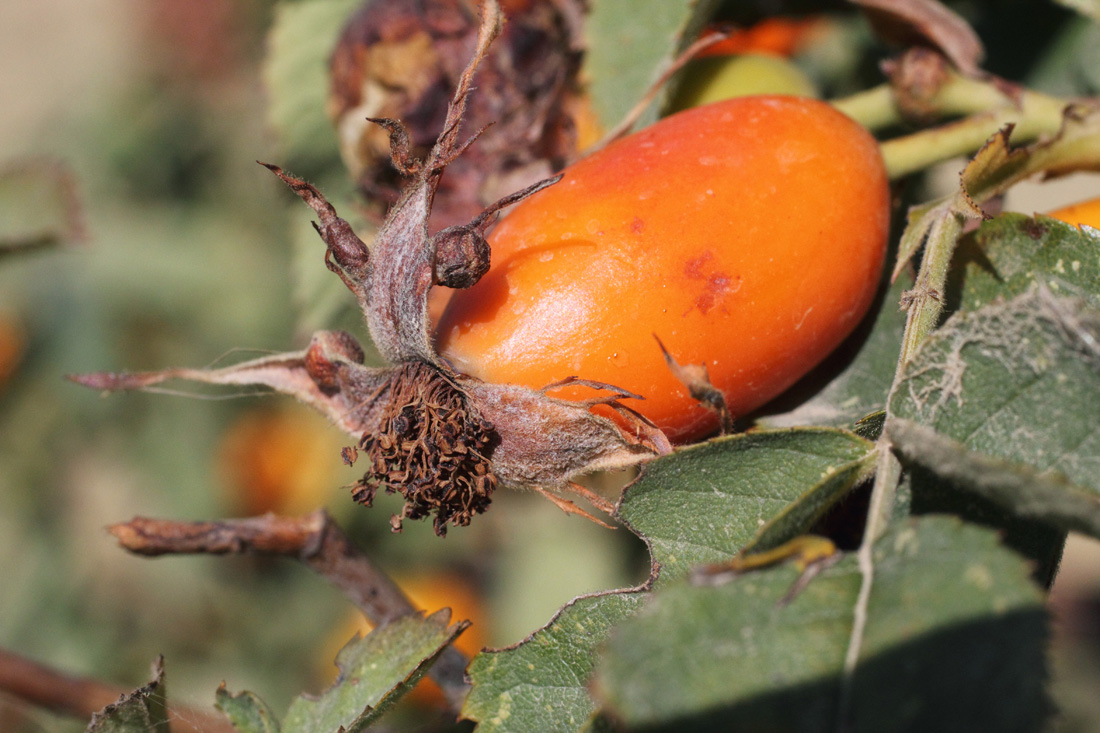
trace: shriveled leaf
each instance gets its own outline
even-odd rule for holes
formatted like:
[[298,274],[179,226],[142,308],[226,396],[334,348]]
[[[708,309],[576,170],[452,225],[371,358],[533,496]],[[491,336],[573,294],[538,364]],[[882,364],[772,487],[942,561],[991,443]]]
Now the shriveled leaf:
[[1049,178],[1081,171],[1100,171],[1100,104],[1082,104],[1069,105],[1062,112],[1062,127],[1057,135],[1014,150],[1009,143],[1012,127],[1007,127],[993,136],[964,169],[961,179],[964,198],[973,205],[1005,191],[1014,184],[1039,173]]
[[278,720],[266,703],[253,693],[246,691],[235,694],[229,693],[223,684],[216,692],[216,707],[223,712],[235,729],[241,733],[280,733],[280,727]]
[[735,577],[720,585],[695,585],[683,580],[657,591],[645,609],[616,628],[596,677],[595,691],[616,718],[648,730],[831,730],[848,722],[855,731],[1035,729],[1045,712],[1042,688],[1045,627],[1041,594],[1029,581],[1026,562],[997,544],[995,533],[937,516],[892,527],[875,546],[876,569],[862,649],[846,709],[842,711],[842,672],[861,580],[855,557],[846,558],[814,579],[789,604],[778,606],[798,573],[786,565]]
[[974,214],[983,215],[982,211],[977,205],[977,198],[982,190],[1002,191],[1021,178],[1023,173],[1029,170],[1032,163],[1031,154],[1027,148],[1012,148],[1009,141],[1012,131],[1012,127],[1006,127],[995,134],[974,156],[963,170],[960,177],[964,199],[973,209]]
[[[1083,300],[1058,297],[1045,288],[1035,286],[1009,301],[990,304],[974,312],[957,314],[929,338],[907,366],[889,407],[892,417],[924,425],[979,456],[959,458],[971,469],[958,468],[959,476],[950,475],[952,464],[929,459],[935,441],[910,440],[904,450],[947,478],[961,478],[1012,513],[1036,516],[1079,501],[1082,512],[1087,508],[1087,497],[1070,485],[1075,484],[1100,499],[1100,364],[1100,310]],[[1028,491],[1021,490],[1020,471],[1008,470],[972,476],[985,456],[1025,465],[1023,470],[1047,474]],[[1057,495],[1057,505],[1033,506],[1037,492]],[[1056,525],[1081,529],[1081,525],[1068,525],[1064,518]],[[1049,494],[1043,503],[1055,500]]]
[[0,166],[0,256],[79,240],[85,236],[80,205],[72,175],[68,168],[57,161],[48,159],[33,159],[15,162]]
[[445,609],[427,617],[405,616],[376,629],[365,637],[353,639],[339,654],[336,661],[340,673],[335,683],[317,698],[302,696],[293,702],[282,725],[284,733],[307,733],[342,730],[350,732],[363,730],[416,684],[446,646],[452,642],[468,625],[465,621],[448,626],[450,618],[449,610]]
[[936,0],[849,0],[854,4],[861,7],[878,34],[886,40],[904,46],[915,44],[930,45],[940,51],[961,71],[969,75],[979,75],[984,52],[981,41],[975,32],[963,18]]
[[1008,190],[1012,185],[1040,173],[1049,178],[1079,171],[1100,171],[1100,105],[1071,105],[1062,111],[1062,126],[1057,136],[1014,149],[1009,142],[1014,126],[1007,125],[992,136],[967,164],[961,174],[959,191],[937,200],[914,208],[909,212],[908,225],[903,233],[893,277],[897,276],[925,242],[936,237],[936,229],[949,219],[982,217],[990,218],[981,207],[982,203]]
[[1000,298],[1011,298],[1024,293],[1034,282],[1041,282],[1053,293],[1084,298],[1094,306],[1100,307],[1100,260],[1095,256],[1100,247],[1100,231],[1083,229],[1040,215],[1034,219],[1018,214],[1005,214],[983,224],[972,236],[963,239],[956,254],[954,283],[949,287],[949,297],[966,310],[975,310]]
[[361,0],[304,0],[296,2],[285,1],[276,4],[272,27],[269,33],[263,76],[269,95],[268,118],[287,155],[312,161],[339,161],[337,138],[325,112],[328,90],[328,60],[344,23]]
[[586,729],[598,707],[589,694],[588,685],[597,659],[596,652],[606,639],[610,628],[640,607],[644,593],[625,591],[582,597],[565,606],[548,625],[514,647],[502,650],[482,652],[473,659],[467,671],[473,685],[462,711],[462,716],[477,721],[480,732],[575,731]]
[[659,584],[681,576],[693,566],[724,561],[751,542],[756,550],[772,547],[805,532],[822,513],[865,475],[874,444],[842,430],[808,428],[755,432],[719,439],[684,449],[647,465],[640,480],[626,490],[617,515],[650,544],[654,564],[660,568]]
[[807,425],[840,427],[851,426],[870,414],[883,409],[892,383],[902,342],[906,316],[899,304],[906,289],[912,287],[910,278],[902,277],[885,293],[875,314],[869,316],[851,337],[818,369],[839,369],[815,395],[788,412],[766,416],[757,421],[761,426],[773,428]]
[[[587,46],[583,73],[589,80],[589,92],[601,124],[606,128],[616,125],[646,92],[678,51],[689,43],[708,20],[717,4],[716,0],[601,0],[592,4],[586,23]],[[657,105],[641,121],[642,125],[653,120]]]
[[153,665],[153,679],[147,684],[137,689],[94,715],[86,730],[90,733],[170,733],[164,678],[163,658],[158,658]]

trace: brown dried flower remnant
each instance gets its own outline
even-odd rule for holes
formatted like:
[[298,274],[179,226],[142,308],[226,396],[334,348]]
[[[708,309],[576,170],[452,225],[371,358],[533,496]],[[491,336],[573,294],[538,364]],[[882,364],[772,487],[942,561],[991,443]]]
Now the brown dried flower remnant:
[[[577,154],[576,114],[583,118],[584,103],[579,84],[584,6],[583,0],[501,0],[509,21],[478,70],[478,94],[471,100],[463,121],[475,129],[492,125],[477,147],[451,166],[431,212],[430,228],[439,229],[465,222],[501,196],[558,171]],[[467,61],[478,32],[476,6],[469,0],[434,0],[420,3],[407,0],[365,0],[348,22],[331,57],[329,112],[337,131],[343,158],[369,203],[371,212],[381,218],[385,205],[396,201],[403,191],[402,171],[390,165],[389,128],[368,123],[367,118],[402,118],[410,150],[419,157],[426,156],[434,144],[456,81]]]
[[[307,350],[262,358],[221,369],[174,369],[145,373],[96,373],[73,377],[74,381],[103,390],[140,389],[174,378],[223,385],[261,385],[292,395],[321,411],[358,442],[342,452],[349,464],[365,454],[366,474],[353,488],[353,498],[369,506],[379,489],[404,496],[404,508],[391,522],[398,531],[403,520],[432,516],[435,532],[443,536],[450,525],[462,526],[487,508],[497,485],[535,489],[566,511],[592,517],[558,494],[565,491],[580,495],[607,511],[611,505],[572,482],[575,477],[594,470],[627,466],[671,450],[667,438],[653,424],[618,400],[637,396],[603,384],[574,379],[566,381],[610,392],[581,403],[548,396],[560,383],[538,391],[512,385],[488,384],[459,372],[438,356],[431,342],[426,298],[433,285],[469,287],[487,270],[489,253],[484,233],[497,211],[558,180],[545,180],[497,201],[468,222],[429,235],[430,210],[443,172],[477,137],[458,141],[473,74],[503,22],[495,0],[485,0],[474,57],[462,73],[440,133],[427,158],[412,160],[404,126],[394,119],[374,120],[389,132],[393,163],[410,178],[379,230],[369,250],[314,186],[267,165],[318,214],[317,230],[326,245],[325,262],[357,297],[377,349],[393,366],[373,369],[363,365],[363,350],[347,332],[323,331],[315,334]],[[590,411],[599,404],[611,408],[619,417],[617,422]]]

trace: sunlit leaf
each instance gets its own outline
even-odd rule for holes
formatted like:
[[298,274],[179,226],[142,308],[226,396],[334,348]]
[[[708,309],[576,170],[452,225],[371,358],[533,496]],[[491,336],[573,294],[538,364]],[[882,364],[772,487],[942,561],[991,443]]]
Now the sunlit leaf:
[[463,717],[477,721],[480,732],[576,731],[584,729],[598,709],[588,690],[588,683],[597,659],[597,650],[605,640],[610,627],[637,610],[645,594],[641,592],[615,592],[579,598],[564,607],[549,624],[515,647],[503,650],[483,652],[475,657],[467,671],[474,685],[462,710]]
[[[587,18],[585,32],[588,43],[585,58],[585,74],[590,80],[589,91],[599,119],[605,128],[610,128],[620,121],[657,79],[661,70],[692,37],[699,32],[717,4],[714,0],[596,0]],[[641,121],[652,121],[655,111]]]
[[748,433],[716,440],[680,450],[673,455],[649,463],[640,480],[626,491],[618,515],[650,544],[653,562],[660,567],[659,583],[684,575],[692,566],[726,560],[756,538],[756,550],[774,546],[805,532],[817,517],[864,476],[873,444],[849,432],[827,429],[796,429]]
[[[971,313],[959,313],[929,338],[908,365],[891,402],[891,416],[933,429],[931,436],[901,424],[902,452],[929,470],[969,487],[1016,514],[1043,518],[1063,529],[1085,529],[1094,533],[1100,490],[1100,408],[1100,310],[1080,299],[1062,298],[1036,285],[1007,302],[996,302]],[[999,461],[982,468],[987,457],[1024,465],[1019,470]],[[1027,472],[1046,474],[1034,483],[1024,480]],[[958,454],[961,447],[979,455]],[[1074,520],[1075,506],[1083,515]]]
[[858,666],[846,693],[842,673],[861,580],[854,556],[821,573],[787,605],[778,605],[798,573],[786,566],[729,578],[720,585],[695,585],[683,579],[656,592],[647,607],[615,629],[594,686],[613,714],[628,725],[657,730],[832,730],[847,724],[855,731],[1036,729],[1046,710],[1042,686],[1045,625],[1041,594],[1028,579],[1027,562],[998,545],[995,534],[945,517],[909,521],[888,531],[875,547],[875,572]]
[[375,629],[365,637],[355,639],[342,649],[335,661],[341,672],[336,682],[317,698],[301,696],[292,703],[281,728],[286,733],[311,733],[315,731],[361,731],[371,724],[390,706],[411,689],[424,674],[441,651],[467,627],[465,623],[448,626],[450,611],[445,609],[428,617],[406,616]]
[[975,310],[999,298],[1010,298],[1025,292],[1034,282],[1041,282],[1055,294],[1085,298],[1095,306],[1100,306],[1100,259],[1095,255],[1100,248],[1100,232],[1076,227],[1044,216],[1032,218],[1017,214],[1005,214],[985,223],[971,236],[963,239],[955,257],[956,273],[949,288],[949,298],[965,310]]

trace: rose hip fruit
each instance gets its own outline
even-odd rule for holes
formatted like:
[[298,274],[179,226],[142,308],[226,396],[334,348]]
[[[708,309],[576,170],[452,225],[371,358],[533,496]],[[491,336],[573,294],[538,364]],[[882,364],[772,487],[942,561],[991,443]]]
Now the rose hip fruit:
[[862,127],[821,101],[784,96],[741,97],[677,113],[566,168],[563,180],[520,203],[491,233],[492,269],[472,288],[454,293],[436,328],[437,346],[457,369],[491,382],[509,382],[536,388],[574,375],[615,384],[645,397],[636,407],[678,443],[697,439],[716,429],[718,417],[694,401],[665,363],[656,335],[679,364],[703,364],[734,415],[744,415],[772,399],[813,368],[852,331],[872,303],[882,271],[890,213],[887,177],[876,142]]

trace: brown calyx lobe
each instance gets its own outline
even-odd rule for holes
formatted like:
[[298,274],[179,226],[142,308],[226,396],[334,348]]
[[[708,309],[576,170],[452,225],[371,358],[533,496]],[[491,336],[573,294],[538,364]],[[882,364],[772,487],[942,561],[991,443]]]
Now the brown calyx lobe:
[[497,483],[490,461],[492,450],[497,439],[493,425],[480,416],[465,394],[434,365],[411,360],[396,368],[392,376],[389,404],[383,408],[379,427],[363,434],[359,445],[369,461],[368,471],[352,490],[354,500],[369,507],[380,487],[388,493],[399,493],[406,499],[402,513],[391,520],[395,531],[400,530],[402,519],[418,519],[434,514],[433,527],[437,535],[445,536],[448,525],[467,526],[473,516],[486,511]]

